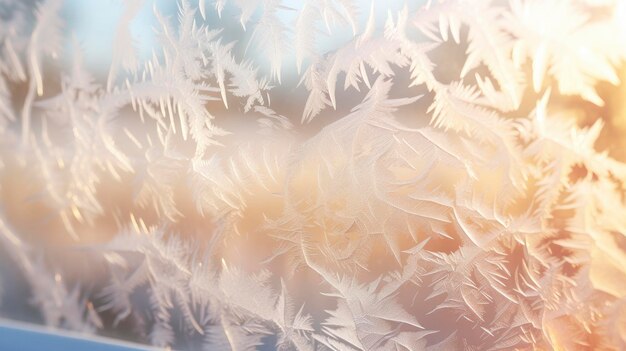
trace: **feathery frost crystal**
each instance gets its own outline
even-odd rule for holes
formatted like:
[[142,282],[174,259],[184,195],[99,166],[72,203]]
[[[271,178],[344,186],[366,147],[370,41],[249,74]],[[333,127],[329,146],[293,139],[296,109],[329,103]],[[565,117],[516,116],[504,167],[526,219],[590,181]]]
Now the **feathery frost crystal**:
[[[119,15],[109,28],[111,44],[87,41],[74,24],[85,14],[71,12],[76,0],[0,0],[0,317],[176,349],[237,350],[626,350],[626,109],[621,107],[625,98],[626,0],[440,0],[418,1],[312,0],[118,1]],[[89,52],[94,45],[107,45],[104,58]],[[135,29],[140,18],[149,29],[140,37]]]

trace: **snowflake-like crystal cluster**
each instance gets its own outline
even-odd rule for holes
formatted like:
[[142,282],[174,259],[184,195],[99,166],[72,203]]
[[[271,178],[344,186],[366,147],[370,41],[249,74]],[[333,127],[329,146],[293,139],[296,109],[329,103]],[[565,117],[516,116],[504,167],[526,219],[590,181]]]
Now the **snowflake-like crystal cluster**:
[[619,85],[619,68],[626,60],[626,2],[619,0],[440,0],[411,2],[339,0],[248,0],[180,1],[175,16],[154,5],[156,45],[150,56],[139,55],[130,28],[134,17],[151,1],[125,0],[105,75],[84,64],[80,42],[68,46],[62,0],[0,1],[0,283],[3,299],[0,316],[180,349],[399,350],[626,349],[626,165],[594,147],[607,117],[602,82]]

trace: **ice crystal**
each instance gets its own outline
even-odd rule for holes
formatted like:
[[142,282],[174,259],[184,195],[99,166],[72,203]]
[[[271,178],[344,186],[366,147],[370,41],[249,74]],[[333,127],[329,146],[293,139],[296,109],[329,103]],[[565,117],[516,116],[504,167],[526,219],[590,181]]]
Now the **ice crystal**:
[[[431,1],[257,0],[179,1],[175,10],[157,1],[125,1],[115,28],[110,62],[104,73],[86,62],[84,45],[70,29],[62,0],[26,1],[0,1],[0,278],[1,316],[176,349],[403,350],[626,349],[626,164],[607,151],[606,123],[613,125],[610,91],[615,91],[626,56],[626,3],[620,0],[435,0]],[[148,6],[156,42],[150,55],[141,55],[130,26]]]

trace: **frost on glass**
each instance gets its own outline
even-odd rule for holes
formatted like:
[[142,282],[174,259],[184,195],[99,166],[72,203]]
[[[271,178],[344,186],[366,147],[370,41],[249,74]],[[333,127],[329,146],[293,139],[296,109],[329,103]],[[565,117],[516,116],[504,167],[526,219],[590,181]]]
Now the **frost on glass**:
[[[110,29],[112,39],[104,67],[89,63],[89,46],[72,27],[67,4],[60,0],[34,1],[3,0],[0,4],[0,311],[2,317],[177,349],[393,350],[626,349],[626,168],[624,111],[616,107],[624,98],[620,83],[626,55],[626,3],[619,0],[406,1],[303,0],[125,1]],[[146,52],[132,29],[139,15],[149,17],[154,44]]]

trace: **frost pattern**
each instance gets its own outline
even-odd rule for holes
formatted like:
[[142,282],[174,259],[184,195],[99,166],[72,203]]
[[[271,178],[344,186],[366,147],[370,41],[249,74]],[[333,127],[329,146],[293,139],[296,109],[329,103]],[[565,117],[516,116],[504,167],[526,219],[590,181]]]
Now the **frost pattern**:
[[[179,1],[177,16],[168,16],[154,5],[158,45],[152,56],[144,61],[136,53],[128,27],[144,1],[127,1],[116,31],[109,71],[103,76],[86,69],[79,42],[67,54],[61,0],[38,2],[0,1],[0,118],[1,168],[0,245],[5,261],[18,270],[41,317],[33,321],[53,326],[185,349],[393,350],[626,349],[626,165],[594,147],[605,122],[589,113],[579,118],[570,103],[603,106],[598,83],[619,84],[618,69],[626,57],[625,3],[618,0],[438,0],[396,8],[382,1],[306,0],[297,5],[278,0]],[[350,38],[330,48],[320,47],[320,38],[349,33]],[[6,278],[0,284],[6,302],[10,295]],[[228,31],[238,31],[240,40],[232,42]],[[71,64],[65,68],[59,58],[67,57]]]

